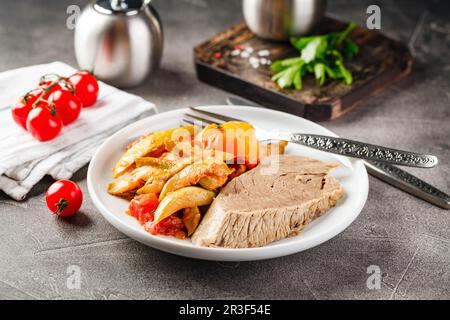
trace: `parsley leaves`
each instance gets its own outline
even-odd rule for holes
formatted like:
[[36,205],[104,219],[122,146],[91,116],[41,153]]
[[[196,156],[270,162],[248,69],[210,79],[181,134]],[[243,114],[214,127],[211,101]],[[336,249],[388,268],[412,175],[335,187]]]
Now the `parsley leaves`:
[[353,80],[352,74],[344,65],[344,61],[353,58],[359,51],[359,47],[347,37],[356,26],[352,21],[346,29],[340,32],[335,32],[323,35],[302,37],[298,38],[291,38],[292,45],[301,53],[300,57],[290,58],[276,61],[271,64],[271,70],[276,73],[271,80],[275,82],[282,88],[294,88],[301,91],[303,85],[302,78],[307,74],[313,74],[319,85],[323,85],[327,78],[342,81],[347,84],[352,84]]

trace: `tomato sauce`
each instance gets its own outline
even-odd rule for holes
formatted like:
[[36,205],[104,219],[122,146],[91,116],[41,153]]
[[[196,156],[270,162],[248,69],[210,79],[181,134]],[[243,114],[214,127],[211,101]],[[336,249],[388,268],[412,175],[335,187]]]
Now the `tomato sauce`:
[[159,203],[157,194],[146,194],[135,196],[129,205],[128,212],[131,216],[135,217],[144,228],[148,232],[154,235],[160,235],[173,236],[181,239],[185,239],[187,234],[185,226],[180,212],[170,216],[156,224],[154,221],[154,215]]

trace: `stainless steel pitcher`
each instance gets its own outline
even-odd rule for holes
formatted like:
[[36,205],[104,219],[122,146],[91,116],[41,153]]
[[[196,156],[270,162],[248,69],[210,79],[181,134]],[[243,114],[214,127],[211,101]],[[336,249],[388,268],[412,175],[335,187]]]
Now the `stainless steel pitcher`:
[[280,41],[286,40],[293,36],[301,36],[309,33],[315,28],[322,18],[325,12],[327,0],[243,0],[243,12],[245,20],[248,26],[255,34],[264,39]]
[[77,20],[75,32],[75,53],[80,68],[93,71],[98,78],[113,85],[121,87],[132,87],[141,83],[160,63],[163,47],[163,35],[162,26],[157,13],[150,4],[150,0],[97,0],[87,6]]

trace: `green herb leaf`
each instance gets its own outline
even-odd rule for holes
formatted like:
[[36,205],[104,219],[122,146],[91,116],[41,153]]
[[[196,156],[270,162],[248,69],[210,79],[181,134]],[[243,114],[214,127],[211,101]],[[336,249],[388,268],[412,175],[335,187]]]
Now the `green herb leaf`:
[[294,65],[294,64],[303,63],[303,59],[300,57],[296,57],[298,58],[289,58],[281,61],[281,66],[284,67],[288,67]]
[[314,65],[314,69],[315,77],[318,81],[319,85],[323,85],[323,84],[325,81],[325,65],[322,63],[317,63]]
[[318,37],[316,36],[305,36],[307,37],[295,38],[291,38],[291,43],[297,50],[301,51],[312,41]]
[[344,81],[345,83],[349,85],[353,83],[353,78],[351,72],[343,65],[341,61],[337,61],[336,64],[340,74],[340,76]]
[[344,58],[340,52],[336,50],[333,50],[329,53],[338,61],[344,61]]
[[293,83],[296,90],[301,90],[302,88],[302,79],[301,72],[299,69],[298,73],[297,71],[294,77]]
[[290,87],[293,83],[295,74],[299,71],[300,67],[298,65],[294,65],[285,70],[283,74],[277,81],[278,85],[282,88],[285,88]]
[[335,72],[328,66],[325,65],[325,71],[329,78],[333,79],[337,79]]
[[274,62],[273,62],[270,67],[271,70],[277,73],[283,70],[282,64],[283,60],[278,60]]
[[354,42],[349,39],[345,39],[343,42],[343,53],[346,59],[351,59],[358,54],[359,50],[359,48]]
[[343,42],[345,38],[347,38],[351,31],[353,31],[355,29],[356,25],[354,22],[351,22],[344,31],[340,32],[338,36],[337,43],[338,45],[342,43]]
[[302,77],[312,73],[317,80],[318,85],[323,85],[327,79],[339,80],[347,84],[353,84],[353,77],[350,71],[344,65],[344,61],[352,58],[359,53],[359,48],[348,36],[356,26],[354,23],[350,23],[345,30],[338,32],[334,32],[324,35],[318,35],[295,38],[291,38],[291,43],[296,49],[300,51],[300,56],[274,61],[270,68],[274,73],[271,80],[275,82],[282,88],[289,88],[293,87],[297,90],[301,90],[303,86]]
[[307,45],[303,50],[301,54],[301,57],[305,63],[309,63],[318,57],[321,57],[325,51],[327,47],[327,42],[325,37],[321,37],[319,36],[314,39],[315,40],[310,41]]
[[288,70],[286,69],[282,71],[281,71],[274,75],[271,79],[272,81],[277,82],[278,80],[279,79],[284,76],[284,75]]

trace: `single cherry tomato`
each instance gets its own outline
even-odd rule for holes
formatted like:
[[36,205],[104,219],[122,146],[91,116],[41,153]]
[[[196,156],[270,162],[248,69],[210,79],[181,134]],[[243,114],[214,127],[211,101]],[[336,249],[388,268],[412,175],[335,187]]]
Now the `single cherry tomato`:
[[57,113],[58,113],[62,120],[64,125],[69,124],[76,120],[79,116],[81,111],[82,105],[81,101],[73,94],[69,91],[65,90],[56,90],[51,93],[48,99],[51,102],[56,106]]
[[51,106],[46,103],[42,103],[30,111],[26,124],[26,128],[34,138],[40,141],[46,141],[50,140],[54,138],[59,134],[62,129],[63,125],[61,118],[57,113],[56,108]]
[[14,121],[20,126],[26,130],[26,123],[29,113],[32,109],[31,105],[25,101],[23,97],[13,105],[11,109],[12,116]]
[[46,196],[46,202],[48,209],[55,214],[60,217],[68,217],[73,215],[78,212],[81,206],[83,200],[83,196],[82,192],[80,188],[75,182],[68,180],[59,180],[52,184],[47,191]]
[[68,78],[68,80],[73,86],[75,91],[75,95],[80,99],[84,107],[90,106],[96,102],[98,95],[99,88],[98,83],[94,75],[88,72],[84,71],[79,71]]

